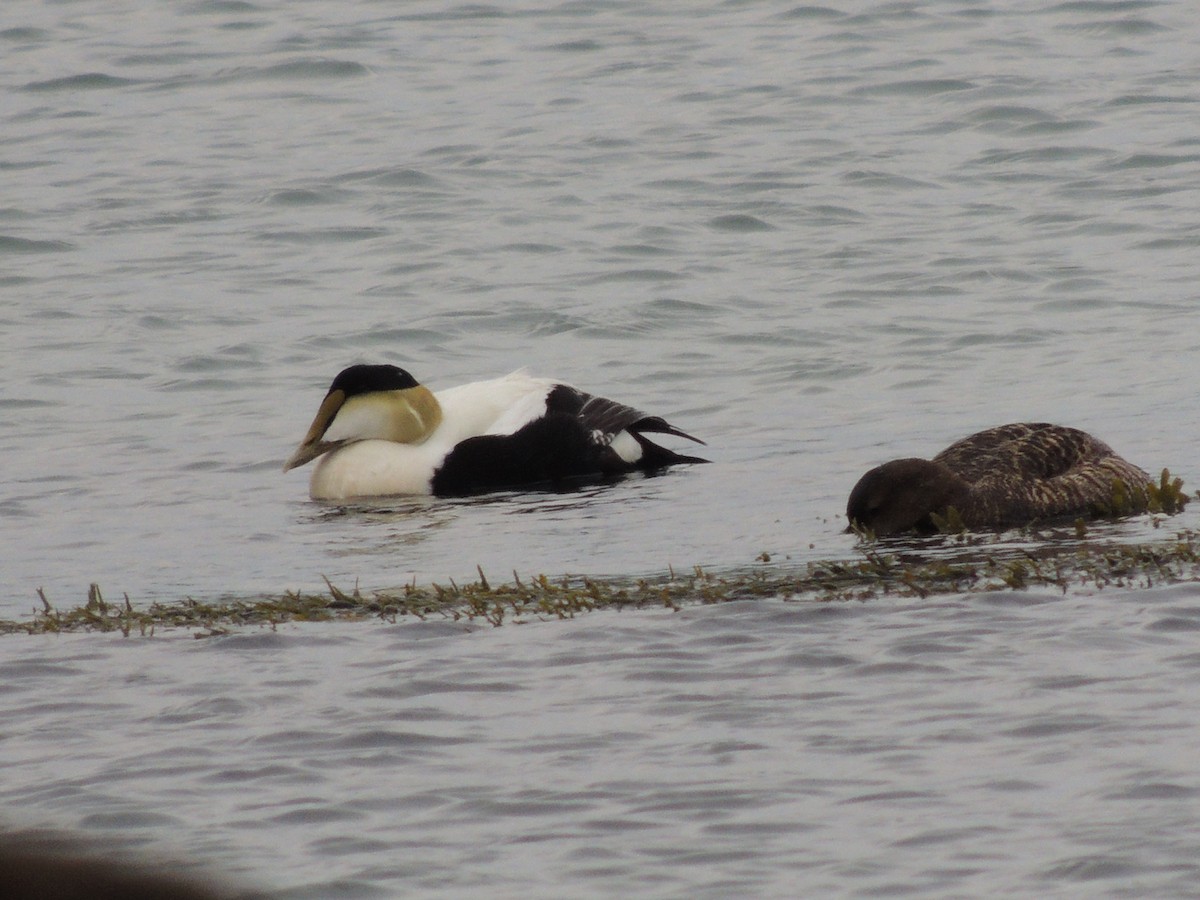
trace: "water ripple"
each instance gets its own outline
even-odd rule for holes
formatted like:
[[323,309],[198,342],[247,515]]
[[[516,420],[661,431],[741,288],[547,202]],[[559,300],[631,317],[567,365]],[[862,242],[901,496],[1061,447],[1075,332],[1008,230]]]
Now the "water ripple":
[[[845,496],[859,473],[889,457],[926,454],[977,428],[1036,418],[1085,426],[1141,465],[1197,477],[1195,136],[1197,18],[1185,4],[1093,0],[1029,10],[1006,4],[948,6],[698,3],[684,15],[669,4],[384,6],[203,0],[124,17],[101,4],[44,4],[0,31],[9,103],[0,114],[5,182],[0,258],[5,484],[0,511],[6,615],[25,618],[40,599],[84,601],[92,581],[133,603],[304,590],[395,588],[409,583],[579,572],[638,577],[857,558],[862,550],[844,530]],[[8,637],[0,693],[4,807],[35,825],[99,829],[107,846],[193,856],[296,897],[431,895],[1035,895],[1127,889],[1159,897],[1194,892],[1195,708],[1195,589],[1107,585],[1088,594],[1028,591],[840,604],[764,600],[493,627],[450,620],[297,626],[210,638]],[[507,494],[449,502],[388,498],[336,507],[309,503],[304,472],[278,474],[337,370],[355,361],[398,361],[437,389],[526,366],[654,412],[707,439],[714,463],[562,495]],[[1080,546],[1161,537],[1146,517],[1094,526]],[[881,543],[882,553],[951,559],[962,548],[938,540]],[[1004,535],[996,551],[1033,547],[1042,537]]]

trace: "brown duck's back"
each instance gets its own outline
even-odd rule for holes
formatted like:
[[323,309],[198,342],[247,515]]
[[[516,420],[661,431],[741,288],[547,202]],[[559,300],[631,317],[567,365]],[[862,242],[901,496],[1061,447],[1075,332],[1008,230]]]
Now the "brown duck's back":
[[1082,514],[1113,503],[1114,481],[1124,482],[1135,505],[1144,502],[1144,486],[1151,480],[1145,472],[1117,455],[1107,444],[1078,429],[1042,423],[1015,423],[979,432],[955,443],[934,458],[972,484],[970,500],[960,512],[967,525],[1016,523],[1033,519]]
[[979,432],[955,442],[934,457],[934,461],[941,463],[969,482],[974,482],[988,476],[1007,475],[1028,479],[1054,478],[1084,464],[1116,456],[1107,444],[1078,429],[1044,423],[1014,423]]

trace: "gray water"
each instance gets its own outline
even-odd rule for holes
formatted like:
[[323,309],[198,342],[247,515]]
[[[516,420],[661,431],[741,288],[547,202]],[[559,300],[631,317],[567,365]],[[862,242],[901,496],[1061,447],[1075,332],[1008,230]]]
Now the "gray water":
[[[1200,20],[1188,4],[1159,2],[466,5],[216,1],[179,4],[10,2],[0,14],[0,459],[0,615],[27,616],[39,587],[62,606],[82,601],[90,582],[137,602],[358,584],[364,590],[486,573],[651,575],[692,567],[748,567],[764,550],[778,567],[857,553],[840,517],[859,473],[888,457],[929,454],[978,427],[1040,419],[1085,427],[1146,468],[1196,476],[1200,161]],[[1196,876],[1194,641],[1200,591],[1184,586],[1061,597],[1017,594],[838,606],[768,602],[660,613],[608,614],[494,630],[432,623],[299,627],[198,642],[186,636],[5,639],[1,798],[10,824],[75,830],[151,854],[167,854],[299,896],[498,895],[1188,894]],[[435,389],[525,366],[661,414],[708,441],[713,464],[574,493],[326,506],[307,500],[306,471],[279,473],[334,373],[354,361],[400,363]],[[1095,539],[1140,540],[1163,533],[1145,518],[1098,528]],[[1195,526],[1193,511],[1161,527]]]

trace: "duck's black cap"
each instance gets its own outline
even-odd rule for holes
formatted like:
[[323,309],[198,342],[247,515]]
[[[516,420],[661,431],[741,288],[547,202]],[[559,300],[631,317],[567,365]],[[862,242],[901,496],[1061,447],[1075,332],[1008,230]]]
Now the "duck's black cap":
[[406,389],[418,386],[416,379],[405,370],[393,365],[360,365],[349,366],[338,374],[329,389],[330,393],[340,390],[347,397],[374,392]]

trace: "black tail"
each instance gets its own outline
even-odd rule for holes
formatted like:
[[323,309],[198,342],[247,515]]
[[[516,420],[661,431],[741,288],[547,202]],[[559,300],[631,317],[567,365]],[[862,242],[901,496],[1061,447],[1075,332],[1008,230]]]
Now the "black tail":
[[[682,464],[709,463],[708,459],[680,454],[656,444],[638,431],[630,429],[630,433],[642,448],[643,458],[636,463],[636,468],[651,470],[663,468],[671,465]],[[704,442],[668,425],[665,429],[656,429],[654,433],[665,433],[689,439],[697,443],[704,444]]]

